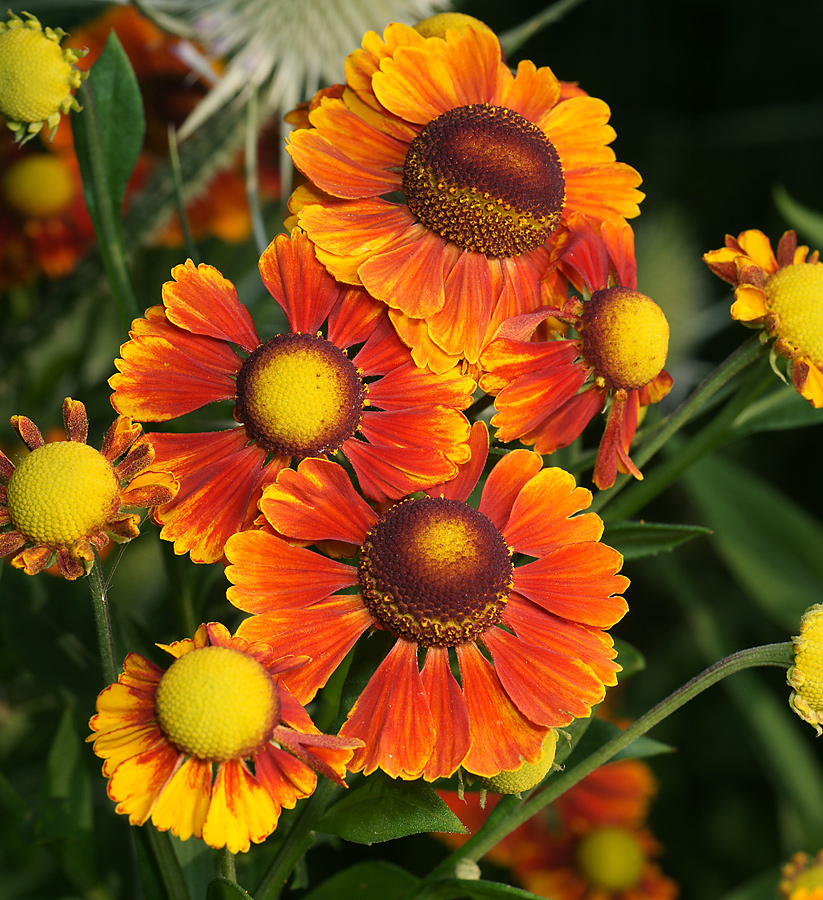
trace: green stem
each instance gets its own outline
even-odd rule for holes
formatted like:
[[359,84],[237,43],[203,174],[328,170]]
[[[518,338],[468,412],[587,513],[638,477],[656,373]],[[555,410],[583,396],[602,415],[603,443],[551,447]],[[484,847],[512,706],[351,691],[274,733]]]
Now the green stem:
[[124,329],[128,331],[132,321],[139,316],[139,309],[128,268],[117,210],[109,194],[107,178],[99,136],[100,130],[95,95],[88,82],[84,82],[76,92],[83,107],[82,115],[88,118],[88,154],[90,170],[90,184],[84,184],[84,190],[93,196],[92,203],[87,199],[98,241],[99,250]]
[[229,881],[236,884],[236,873],[235,856],[226,846],[221,853],[221,874]]
[[257,251],[262,254],[268,245],[260,198],[258,167],[258,147],[259,125],[258,92],[254,91],[250,94],[246,107],[245,152],[245,185]]
[[297,818],[294,822],[275,859],[253,893],[255,900],[278,900],[292,871],[297,863],[312,845],[314,840],[313,829],[317,822],[324,813],[331,799],[338,790],[337,786],[326,778],[318,779],[317,786],[313,794],[305,801]]
[[528,20],[501,34],[499,38],[505,56],[509,56],[515,52],[527,41],[547,26],[561,20],[568,12],[580,4],[584,0],[560,0],[543,10]]
[[106,587],[99,556],[95,547],[94,552],[94,561],[88,577],[88,582],[91,592],[102,667],[106,685],[110,684],[117,680],[118,672],[114,647],[113,634]]
[[178,859],[174,851],[168,831],[160,832],[149,822],[144,826],[136,830],[136,837],[147,846],[165,890],[168,900],[191,900],[189,890]]
[[192,234],[183,196],[183,179],[176,131],[174,125],[170,123],[167,130],[169,151],[169,158],[174,190],[174,198],[187,255],[196,264],[200,263],[199,253]]
[[[682,403],[632,456],[639,469],[650,461],[661,448],[685,425],[694,418],[707,403],[740,372],[767,352],[768,346],[762,343],[758,331],[731,354],[697,386],[688,398]],[[591,506],[591,511],[598,511],[612,502],[620,491],[629,484],[642,485],[644,482],[635,482],[631,476],[620,476],[612,490],[598,492]],[[735,404],[735,397],[724,411],[730,414]],[[712,429],[703,441],[713,439],[717,436]],[[721,425],[712,424],[708,427],[720,431]],[[611,518],[617,517],[613,506],[609,513]],[[748,393],[744,399],[744,405],[750,401]],[[724,418],[721,429],[725,430],[727,424]],[[670,481],[654,492],[656,493],[663,489]],[[626,516],[625,512],[621,509],[621,515]]]
[[416,891],[404,900],[419,900],[423,895],[422,888],[443,877],[450,877],[454,874],[456,865],[463,860],[477,861],[504,837],[600,766],[607,762],[660,722],[711,686],[732,674],[755,666],[772,666],[788,668],[792,662],[792,644],[788,642],[756,647],[737,652],[715,663],[674,692],[576,766],[551,780],[548,786],[537,793],[515,810],[508,804],[500,815],[495,815],[507,798],[493,810],[483,827],[461,847],[435,868]]

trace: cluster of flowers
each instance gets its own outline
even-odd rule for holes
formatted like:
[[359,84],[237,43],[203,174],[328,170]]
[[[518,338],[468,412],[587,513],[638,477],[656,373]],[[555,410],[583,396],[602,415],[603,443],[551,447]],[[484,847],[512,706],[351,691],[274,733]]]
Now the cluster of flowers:
[[[620,669],[608,630],[627,612],[621,554],[602,543],[603,521],[587,510],[593,494],[541,458],[579,438],[601,410],[607,413],[591,480],[601,491],[612,487],[619,472],[642,478],[628,453],[644,409],[667,394],[668,324],[656,303],[637,291],[633,237],[627,219],[638,215],[640,175],[614,157],[608,106],[526,60],[512,72],[492,31],[472,17],[450,14],[369,34],[347,60],[344,83],[322,90],[299,112],[287,150],[306,180],[291,196],[289,232],[276,236],[259,260],[263,283],[284,314],[290,330],[262,338],[231,282],[210,265],[179,264],[156,305],[134,322],[110,382],[117,419],[100,454],[87,447],[83,406],[67,399],[64,411],[68,441],[46,444],[30,420],[15,416],[13,425],[32,452],[17,466],[2,456],[0,552],[32,575],[56,560],[68,579],[86,572],[108,529],[125,541],[136,532],[132,507],[149,507],[163,538],[196,563],[225,563],[230,603],[249,614],[233,636],[220,624],[202,625],[192,639],[163,646],[175,659],[166,671],[131,653],[119,681],[102,692],[91,726],[112,797],[129,819],[240,852],[271,834],[281,809],[312,792],[318,771],[341,783],[345,770],[432,781],[458,771],[489,778],[539,761],[551,730],[591,714]],[[820,263],[788,238],[770,258],[756,232],[747,232],[707,261],[737,287],[736,316],[779,336],[775,350],[791,359],[795,386],[816,405],[823,404],[821,357],[792,318],[793,271],[818,280]],[[336,738],[319,734],[304,710],[362,636],[377,629],[394,642],[355,703]],[[153,432],[140,438],[138,422],[173,422],[213,404],[231,409],[235,425],[222,430]],[[484,395],[494,401],[493,430],[505,453],[489,467],[489,426],[465,410],[484,408]]]

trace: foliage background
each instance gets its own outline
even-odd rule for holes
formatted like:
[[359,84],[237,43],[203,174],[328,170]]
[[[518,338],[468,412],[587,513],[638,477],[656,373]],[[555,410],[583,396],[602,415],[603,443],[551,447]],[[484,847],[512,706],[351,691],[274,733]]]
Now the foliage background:
[[[728,316],[729,289],[705,269],[700,255],[721,245],[725,234],[758,227],[774,239],[794,224],[802,241],[823,249],[823,228],[796,217],[785,195],[810,210],[823,211],[823,110],[819,42],[823,27],[821,0],[696,0],[679,4],[644,0],[587,0],[527,43],[512,61],[526,56],[610,103],[618,158],[641,171],[647,196],[636,224],[640,288],[662,304],[672,324],[673,402],[747,336]],[[648,668],[616,692],[613,710],[633,718],[719,656],[745,646],[788,639],[805,607],[823,600],[823,545],[820,416],[809,416],[802,401],[775,381],[769,394],[770,430],[744,433],[758,417],[741,424],[738,437],[641,512],[646,520],[707,525],[716,531],[668,555],[628,562],[630,613],[612,632],[645,655]],[[23,575],[2,564],[0,571],[0,804],[0,899],[94,896],[97,874],[128,855],[129,828],[111,812],[96,759],[83,741],[100,679],[86,585]],[[667,849],[662,865],[689,898],[740,898],[737,887],[763,875],[774,884],[778,865],[796,850],[823,848],[822,742],[787,710],[788,692],[779,669],[739,675],[695,701],[653,732],[675,750],[650,761],[661,785],[650,823]],[[0,423],[16,412],[27,415],[44,430],[60,424],[60,402],[68,395],[87,403],[93,444],[113,420],[106,383],[123,334],[98,259],[93,255],[72,279],[0,296]],[[220,567],[196,567],[174,556],[150,526],[117,566],[110,591],[120,626],[118,646],[160,659],[152,644],[190,635],[197,623],[215,618],[235,626]],[[393,859],[421,876],[444,852],[432,838],[422,836],[367,848],[322,841],[309,858],[310,884],[357,858]],[[262,330],[275,327],[258,278],[254,246],[231,247],[212,241],[200,245],[201,256],[235,282]],[[131,266],[141,309],[159,302],[161,285],[183,252],[132,247]],[[525,0],[505,4],[471,0],[459,6],[501,33],[541,9],[544,4]],[[103,5],[67,2],[25,4],[43,23],[68,28]],[[799,417],[818,428],[774,428],[779,413],[789,425]],[[125,896],[132,896],[138,873],[120,872]],[[0,424],[0,441],[13,447],[9,425]],[[278,209],[268,210],[272,233],[278,226]]]

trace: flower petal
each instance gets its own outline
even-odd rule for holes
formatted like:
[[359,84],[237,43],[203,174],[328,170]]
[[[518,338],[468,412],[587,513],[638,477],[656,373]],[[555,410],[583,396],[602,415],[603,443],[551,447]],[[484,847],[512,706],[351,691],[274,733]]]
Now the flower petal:
[[426,659],[421,675],[431,712],[436,734],[433,752],[426,765],[423,776],[426,781],[433,781],[441,777],[448,777],[454,773],[468,752],[471,742],[469,714],[465,699],[459,685],[450,670],[448,648],[430,647],[427,652]]
[[163,790],[152,813],[152,823],[161,831],[169,830],[183,841],[191,837],[201,837],[211,800],[212,790],[212,762],[190,757],[178,768]]
[[211,803],[202,833],[202,838],[209,846],[219,849],[226,846],[231,853],[247,852],[251,842],[260,843],[275,830],[280,811],[268,791],[248,770],[242,762],[232,760],[221,764],[214,784]]

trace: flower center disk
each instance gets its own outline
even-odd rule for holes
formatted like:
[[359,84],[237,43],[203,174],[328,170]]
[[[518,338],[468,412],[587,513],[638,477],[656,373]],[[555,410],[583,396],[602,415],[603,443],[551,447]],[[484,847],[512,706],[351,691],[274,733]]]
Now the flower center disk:
[[237,378],[237,401],[235,417],[244,424],[251,439],[274,452],[286,454],[298,459],[337,451],[359,426],[365,401],[366,389],[354,365],[338,347],[320,337],[303,334],[285,334],[276,336],[259,347],[244,361]]
[[779,317],[779,333],[782,339],[795,347],[804,354],[817,366],[823,366],[823,264],[798,263],[778,270],[767,281],[765,286],[766,304],[769,310]]
[[499,623],[512,581],[511,553],[500,533],[486,516],[462,503],[447,498],[427,498],[407,500],[391,508],[372,528],[362,546],[358,573],[364,603],[378,623],[395,635],[425,646],[454,646],[477,638],[490,627]]
[[666,361],[668,351],[669,327],[666,318],[659,306],[647,296],[625,287],[612,287],[595,292],[585,305],[582,319],[583,353],[594,369],[596,375],[604,380],[606,387],[630,391],[644,387],[660,374]]
[[120,503],[120,486],[110,463],[93,447],[78,442],[67,441],[49,443],[35,449],[17,465],[8,483],[7,506],[15,529],[35,543],[51,547],[69,547],[82,538],[87,538],[102,530],[118,511]]
[[11,164],[3,175],[1,184],[4,197],[11,207],[24,216],[43,217],[58,215],[67,209],[74,197],[75,187],[71,174],[63,160],[57,154],[37,154],[24,157]]
[[576,852],[577,864],[581,873],[595,886],[607,891],[618,891],[627,890],[637,885],[642,875],[645,859],[644,851],[633,834],[619,827],[607,826],[593,830],[581,839]]
[[232,648],[211,646],[193,650],[176,659],[162,677],[157,689],[155,704],[158,723],[170,741],[181,751],[201,759],[224,761],[250,756],[270,738],[279,717],[280,705],[277,689],[265,667],[251,656]]
[[561,163],[554,147],[539,127],[512,110],[487,104],[474,104],[447,111],[430,122],[412,142],[407,153],[403,174],[403,188],[409,208],[421,222],[445,239],[464,249],[495,257],[512,257],[531,251],[545,242],[558,225],[565,201],[565,182]]

